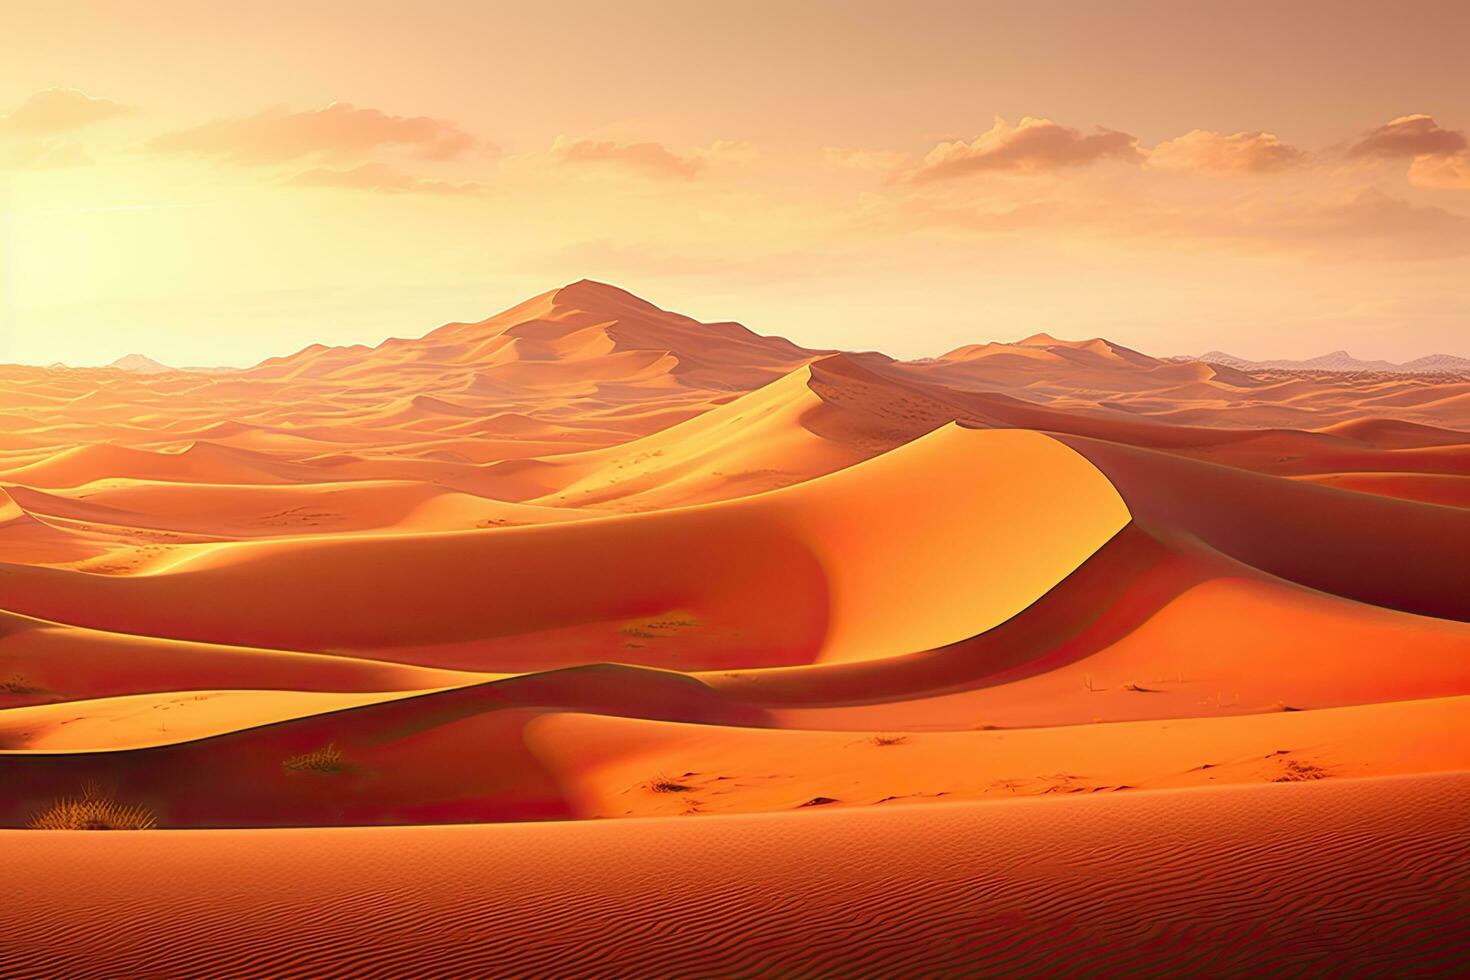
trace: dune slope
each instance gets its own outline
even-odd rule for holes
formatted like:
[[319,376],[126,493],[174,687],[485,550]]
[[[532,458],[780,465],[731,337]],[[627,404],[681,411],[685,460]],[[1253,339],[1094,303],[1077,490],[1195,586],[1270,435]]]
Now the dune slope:
[[107,631],[237,645],[383,655],[408,647],[408,659],[433,659],[432,647],[460,644],[453,666],[496,670],[495,663],[475,658],[473,641],[574,626],[597,630],[607,660],[625,649],[627,620],[663,616],[707,637],[713,653],[686,663],[702,667],[865,659],[925,649],[977,634],[1011,617],[1055,585],[1127,523],[1128,510],[1106,479],[1076,453],[1047,436],[1019,431],[978,431],[949,426],[887,455],[796,487],[724,503],[571,523],[436,534],[277,540],[210,546],[146,574],[110,577],[16,564],[0,566],[7,608],[27,615]]

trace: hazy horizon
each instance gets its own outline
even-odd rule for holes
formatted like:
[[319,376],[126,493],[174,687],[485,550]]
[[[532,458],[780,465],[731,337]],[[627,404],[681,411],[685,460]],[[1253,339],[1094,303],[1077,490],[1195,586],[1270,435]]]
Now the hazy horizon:
[[[104,360],[32,362],[0,362],[28,366],[47,366],[59,364],[75,368],[107,367],[127,357],[144,357],[164,366],[183,370],[200,369],[246,370],[268,360],[292,355],[317,342],[309,342],[291,349],[278,351],[241,363],[173,363],[146,350],[134,349]],[[1208,353],[1223,353],[1253,361],[1302,360],[1342,352],[1364,361],[1386,360],[1400,364],[1422,357],[1447,354],[1457,356],[1450,350],[1424,351],[1417,355],[1395,359],[1363,356],[1359,352],[1340,348],[1320,351],[1301,357],[1282,357],[1269,354],[1250,356],[1224,346],[1214,346],[1191,351],[1165,351],[1141,350],[1144,354],[1160,357],[1198,357]],[[978,337],[953,347],[896,359],[903,360],[919,360],[939,357],[967,344],[999,343],[1016,344],[1044,333],[1062,341],[1079,341],[1099,339],[1121,344],[1115,337],[1072,336],[1064,331],[1045,328],[1012,337]],[[479,322],[503,312],[532,297],[527,295],[484,316],[472,316],[436,323],[416,332],[391,333],[373,340],[350,341],[330,346],[364,346],[375,348],[389,340],[420,338],[441,327],[456,323]],[[785,334],[763,330],[759,326],[737,321],[760,336],[784,338],[804,346],[800,341]],[[663,306],[655,299],[631,289],[623,290],[670,312],[684,315],[684,311]],[[730,322],[730,317],[699,318],[704,322]],[[892,356],[891,352],[877,348],[848,348],[849,351],[872,350]],[[566,283],[533,295],[551,293],[570,284]],[[619,289],[625,288],[615,283],[608,283]]]

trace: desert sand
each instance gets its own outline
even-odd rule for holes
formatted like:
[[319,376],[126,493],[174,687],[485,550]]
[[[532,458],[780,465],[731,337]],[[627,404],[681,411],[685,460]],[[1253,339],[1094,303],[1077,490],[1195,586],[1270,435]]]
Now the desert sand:
[[[313,347],[235,372],[0,367],[0,827],[5,866],[35,886],[0,896],[0,974],[147,974],[165,953],[179,972],[256,976],[292,963],[322,974],[421,969],[432,936],[441,973],[712,975],[852,972],[900,975],[1076,969],[1290,972],[1344,957],[1389,972],[1432,972],[1465,955],[1470,734],[1470,377],[1261,371],[1153,357],[1101,339],[975,344],[927,361],[808,349],[728,323],[698,323],[607,285],[582,280],[493,316],[372,347]],[[26,828],[62,821],[155,827],[134,835]]]
[[[722,817],[473,826],[72,834],[49,831],[0,831],[9,870],[32,886],[0,892],[0,954],[19,976],[101,977],[158,973],[193,976],[655,976],[1282,975],[1331,973],[1346,961],[1365,974],[1453,974],[1470,952],[1464,894],[1470,886],[1470,819],[1463,804],[1470,778],[1462,774],[1150,792],[1094,797]],[[87,876],[54,873],[81,864]],[[77,922],[91,924],[79,944]]]

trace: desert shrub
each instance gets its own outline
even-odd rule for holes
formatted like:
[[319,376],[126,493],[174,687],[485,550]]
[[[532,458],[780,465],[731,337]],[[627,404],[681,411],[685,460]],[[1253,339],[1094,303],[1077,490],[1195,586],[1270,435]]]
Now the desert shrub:
[[343,753],[332,742],[326,746],[309,752],[289,756],[282,761],[282,767],[290,771],[329,773],[340,773],[343,768]]
[[29,695],[43,693],[43,689],[30,682],[22,674],[15,674],[0,680],[0,694]]
[[146,830],[156,828],[156,817],[146,806],[122,803],[94,788],[89,787],[76,797],[60,799],[36,816],[28,825],[30,829],[49,830]]
[[647,785],[649,790],[655,793],[677,793],[690,792],[695,788],[665,776],[659,776],[649,781]]
[[1283,765],[1283,773],[1272,781],[1275,782],[1290,782],[1313,781],[1327,778],[1331,775],[1326,769],[1313,763],[1295,760],[1286,760]]

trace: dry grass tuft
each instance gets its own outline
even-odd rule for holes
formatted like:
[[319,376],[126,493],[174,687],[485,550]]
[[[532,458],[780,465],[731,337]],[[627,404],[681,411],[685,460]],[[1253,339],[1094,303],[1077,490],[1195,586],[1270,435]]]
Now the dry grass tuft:
[[663,794],[672,793],[681,793],[693,791],[694,787],[665,776],[659,776],[649,781],[646,786],[651,792]]
[[282,761],[283,768],[290,771],[335,774],[343,771],[343,752],[330,742],[327,746],[308,752],[290,756]]
[[22,674],[14,674],[7,678],[0,679],[0,694],[7,694],[24,696],[44,693],[44,689],[31,683]]
[[58,800],[28,823],[29,829],[46,830],[144,830],[156,828],[156,816],[145,806],[122,803],[104,794],[94,787],[87,787],[80,796]]
[[1284,761],[1282,774],[1271,781],[1278,783],[1312,781],[1328,778],[1331,774],[1324,768],[1313,763],[1295,760]]

